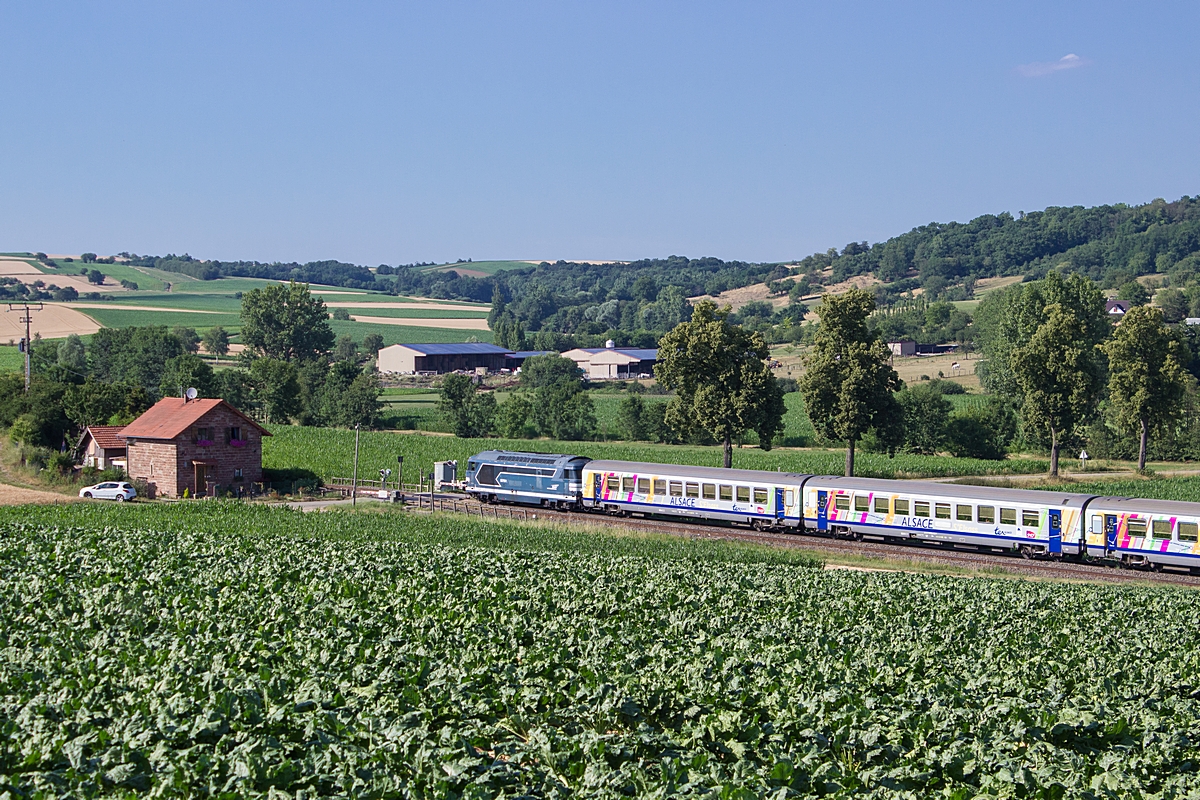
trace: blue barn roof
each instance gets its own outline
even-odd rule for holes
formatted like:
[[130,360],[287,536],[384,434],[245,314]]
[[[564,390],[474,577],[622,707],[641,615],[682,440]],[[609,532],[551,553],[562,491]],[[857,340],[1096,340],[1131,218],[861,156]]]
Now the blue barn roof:
[[510,354],[509,350],[490,343],[441,343],[413,344],[405,343],[401,346],[426,355],[493,354]]

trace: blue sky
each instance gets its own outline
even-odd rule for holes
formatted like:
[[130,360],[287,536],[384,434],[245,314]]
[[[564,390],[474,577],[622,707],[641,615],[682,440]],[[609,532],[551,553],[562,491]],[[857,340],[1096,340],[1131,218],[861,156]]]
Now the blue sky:
[[1195,59],[1200,3],[671,3],[0,3],[0,250],[178,252],[214,259],[303,260],[334,258],[368,264],[458,259],[625,259],[676,254],[754,260],[792,259],[853,240],[879,241],[924,223],[1062,205],[1138,202],[1200,194],[1200,63]]

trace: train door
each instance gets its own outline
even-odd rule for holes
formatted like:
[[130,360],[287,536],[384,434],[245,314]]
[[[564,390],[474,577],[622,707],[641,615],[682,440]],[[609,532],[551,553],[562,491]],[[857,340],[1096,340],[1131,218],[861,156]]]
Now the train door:
[[1061,510],[1055,509],[1049,510],[1049,552],[1052,554],[1061,554],[1062,550],[1061,519],[1062,515]]
[[604,474],[600,472],[593,473],[593,492],[595,501],[598,503],[602,500],[603,487],[604,483]]
[[817,529],[820,531],[828,531],[828,519],[827,508],[829,500],[828,492],[823,490],[818,490],[817,495]]
[[775,491],[775,518],[778,520],[783,520],[786,514],[785,499],[785,490],[776,486]]
[[1111,514],[1106,514],[1104,518],[1106,544],[1106,548],[1110,551],[1117,551],[1117,542],[1118,516]]

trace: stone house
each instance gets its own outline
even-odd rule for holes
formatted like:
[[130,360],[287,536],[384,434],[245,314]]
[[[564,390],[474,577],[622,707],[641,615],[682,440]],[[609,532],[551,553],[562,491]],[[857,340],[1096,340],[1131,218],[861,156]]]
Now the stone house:
[[191,496],[213,496],[231,491],[238,495],[248,493],[252,484],[262,481],[262,437],[272,435],[247,416],[220,399],[204,399],[164,398],[126,427],[120,434],[127,447],[127,473],[132,479],[146,482],[154,496],[181,497],[186,492]]
[[126,467],[126,443],[120,436],[125,426],[107,426],[93,425],[86,428],[74,452],[81,454],[81,462],[83,466],[90,466],[99,469],[107,469],[111,467]]

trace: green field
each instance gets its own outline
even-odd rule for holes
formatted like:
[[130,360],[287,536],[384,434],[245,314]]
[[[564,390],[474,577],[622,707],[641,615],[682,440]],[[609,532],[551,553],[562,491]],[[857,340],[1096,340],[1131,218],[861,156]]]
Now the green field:
[[1200,701],[1191,682],[1200,664],[1200,595],[1195,591],[817,570],[802,556],[719,543],[381,512],[305,514],[283,509],[205,502],[164,505],[40,507],[0,510],[0,794],[13,797],[472,797],[867,797],[1184,798],[1200,793],[1195,757]]
[[[407,469],[431,470],[434,461],[456,459],[463,465],[469,456],[486,449],[501,449],[573,453],[596,458],[712,466],[721,465],[721,448],[631,443],[569,442],[543,440],[462,439],[449,436],[374,431],[361,433],[360,475],[395,464],[397,455],[405,455]],[[354,434],[352,430],[268,425],[274,435],[264,440],[264,466],[277,469],[298,468],[311,470],[323,478],[349,475],[353,467]],[[900,455],[890,459],[884,455],[864,453],[856,461],[858,475],[873,477],[937,477],[961,475],[1006,475],[1045,472],[1047,462],[1030,458],[993,461],[932,456]],[[844,466],[844,451],[776,449],[768,452],[751,447],[734,451],[734,468],[840,475]]]
[[511,261],[501,260],[499,261],[475,261],[467,263],[457,263],[437,265],[419,268],[420,272],[446,271],[454,269],[459,269],[491,274],[505,270],[516,269],[526,269],[536,266],[526,261]]
[[[175,312],[167,311],[148,311],[91,307],[77,308],[105,327],[118,328],[141,326],[181,326],[190,327],[202,331],[215,326],[221,326],[229,330],[240,328],[240,316],[236,314]],[[73,304],[64,304],[71,308]]]
[[18,350],[16,346],[0,345],[0,373],[4,373],[24,370],[25,355]]
[[58,267],[52,268],[35,261],[29,260],[39,271],[47,275],[47,283],[53,282],[51,277],[65,275],[80,276],[82,271],[98,270],[110,279],[108,285],[118,283],[122,280],[129,280],[138,284],[140,290],[160,291],[165,287],[162,281],[136,268],[121,264],[86,264],[77,260],[71,263],[67,263],[60,259],[55,259]]

